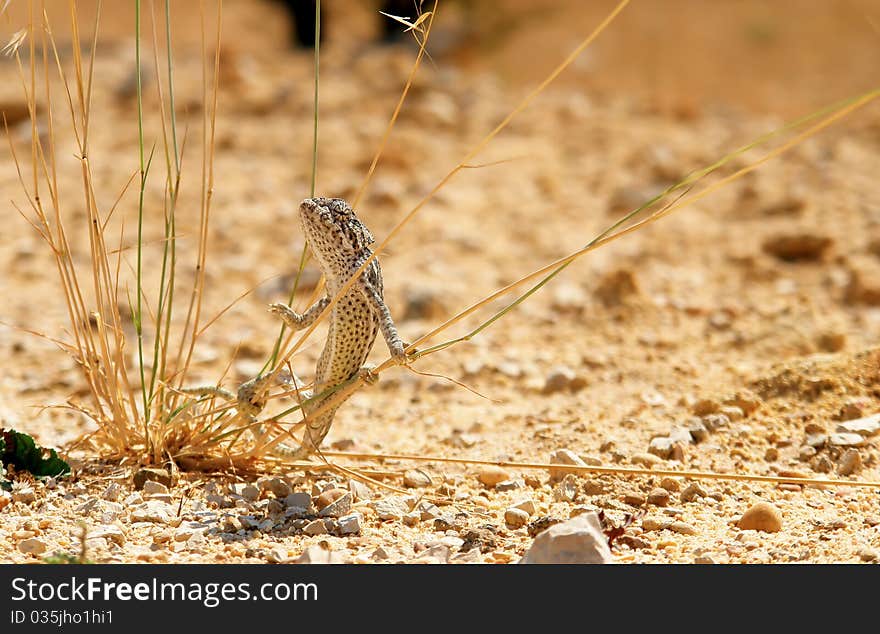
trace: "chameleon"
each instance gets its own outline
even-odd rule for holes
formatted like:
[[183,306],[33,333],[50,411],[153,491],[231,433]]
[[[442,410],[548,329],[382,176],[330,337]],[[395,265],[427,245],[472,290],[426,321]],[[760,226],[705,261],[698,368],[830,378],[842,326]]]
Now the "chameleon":
[[[393,359],[397,364],[408,364],[411,358],[406,351],[408,346],[401,339],[384,299],[382,271],[375,257],[331,310],[327,338],[316,367],[313,391],[300,390],[296,376],[278,376],[276,381],[288,387],[295,387],[303,401],[302,408],[306,421],[302,445],[296,449],[279,443],[272,452],[294,460],[306,459],[317,450],[330,428],[341,400],[312,417],[334,394],[326,391],[359,375],[370,385],[378,380],[371,368],[363,365],[380,331],[383,336]],[[372,254],[373,236],[344,199],[319,197],[302,200],[299,210],[301,224],[307,242],[325,278],[325,295],[301,314],[282,302],[270,304],[269,311],[276,314],[294,331],[309,327]],[[250,422],[258,439],[264,435],[257,419],[265,405],[271,373],[242,383],[235,394],[220,387],[184,388],[181,392],[196,395],[216,395],[235,402],[238,413]]]
[[[382,270],[375,257],[331,310],[327,338],[317,364],[312,392],[304,394],[303,412],[307,421],[301,446],[295,449],[280,444],[274,452],[294,460],[305,459],[317,450],[330,428],[339,403],[313,417],[309,413],[316,411],[330,396],[311,398],[360,374],[370,384],[377,378],[364,363],[380,331],[396,363],[407,363],[409,358],[384,299]],[[294,331],[309,327],[372,254],[373,236],[348,203],[342,199],[318,197],[303,200],[299,209],[300,220],[307,243],[326,280],[326,294],[301,314],[282,302],[270,304],[269,311],[276,314]],[[264,376],[241,385],[236,396],[239,411],[253,420],[265,404]]]

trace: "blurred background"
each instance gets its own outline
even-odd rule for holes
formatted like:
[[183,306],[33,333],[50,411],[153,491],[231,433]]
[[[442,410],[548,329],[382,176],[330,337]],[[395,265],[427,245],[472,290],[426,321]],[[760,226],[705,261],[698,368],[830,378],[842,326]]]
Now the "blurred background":
[[[590,93],[634,97],[663,112],[686,113],[711,103],[784,114],[802,112],[820,104],[858,92],[875,82],[880,43],[877,3],[873,0],[793,0],[785,3],[768,0],[721,0],[708,4],[702,0],[638,0],[615,21],[613,37],[602,37],[560,80]],[[499,0],[491,2],[452,0],[441,3],[431,49],[433,57],[444,64],[492,70],[507,83],[532,85],[563,57],[615,6],[611,0]],[[311,6],[310,0],[225,0],[224,5],[224,46],[238,55],[284,62],[295,33],[292,5]],[[354,52],[382,38],[387,20],[376,12],[384,6],[380,0],[323,0],[326,47]],[[105,2],[101,22],[104,41],[129,40],[133,23],[133,2]],[[199,2],[175,2],[173,8],[175,45],[196,46],[199,40]],[[49,0],[46,4],[61,39],[67,32],[67,1]],[[22,25],[27,3],[13,0],[8,10],[13,24]],[[413,0],[388,1],[386,9],[411,7],[404,15],[414,17]],[[83,17],[92,15],[93,0],[77,1]],[[1,24],[3,35],[11,35],[9,24]],[[207,13],[214,14],[211,1]]]

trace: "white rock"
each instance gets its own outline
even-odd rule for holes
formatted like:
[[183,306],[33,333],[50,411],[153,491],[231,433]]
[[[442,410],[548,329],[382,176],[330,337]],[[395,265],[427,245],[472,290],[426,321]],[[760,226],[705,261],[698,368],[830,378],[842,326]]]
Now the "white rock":
[[839,424],[836,429],[837,432],[858,434],[864,436],[871,436],[880,433],[880,414],[874,414],[874,415],[844,422]]
[[170,504],[156,500],[150,500],[131,508],[131,522],[138,522],[169,523],[173,517],[173,510]]
[[358,513],[352,513],[338,519],[339,534],[344,535],[348,535],[359,534],[361,530],[361,515]]
[[[567,449],[560,449],[553,452],[549,461],[552,464],[561,464],[582,467],[587,466],[585,462],[577,455],[573,452]],[[569,473],[579,474],[585,472],[574,469],[550,468],[550,476],[552,480],[560,479]]]
[[583,513],[569,520],[552,526],[538,535],[529,550],[519,562],[529,564],[567,564],[608,563],[612,561],[612,556],[597,513]]
[[844,432],[846,433],[837,432],[829,435],[829,443],[834,446],[847,447],[859,447],[865,445],[867,441],[864,437],[857,433]]
[[371,504],[372,508],[376,511],[378,519],[383,520],[399,520],[410,511],[409,498],[395,496],[379,500]]
[[113,542],[119,546],[122,546],[126,540],[126,536],[122,529],[113,524],[101,525],[95,529],[88,532],[88,538],[102,538]]
[[512,507],[523,511],[530,516],[536,512],[536,506],[533,500],[527,499],[512,505]]

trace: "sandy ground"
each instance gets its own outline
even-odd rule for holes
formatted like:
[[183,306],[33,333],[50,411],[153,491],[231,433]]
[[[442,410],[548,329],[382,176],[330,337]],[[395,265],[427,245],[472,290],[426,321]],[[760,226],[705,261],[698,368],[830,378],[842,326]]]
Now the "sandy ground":
[[[474,339],[419,361],[414,369],[448,380],[395,368],[340,409],[326,445],[347,450],[542,463],[564,449],[595,465],[851,480],[854,485],[808,486],[661,476],[555,475],[542,471],[386,460],[378,468],[409,475],[386,483],[410,489],[405,496],[322,472],[277,474],[262,478],[175,471],[172,483],[135,490],[136,463],[106,464],[80,453],[75,479],[21,484],[0,505],[0,559],[27,562],[54,552],[77,552],[84,521],[92,561],[223,562],[296,561],[308,546],[324,543],[341,561],[517,562],[541,528],[585,511],[602,510],[614,524],[636,516],[613,551],[616,562],[877,562],[880,558],[878,492],[854,483],[880,480],[878,437],[869,423],[853,435],[840,425],[880,412],[880,188],[880,110],[874,105],[703,200],[578,261],[547,287]],[[675,181],[796,116],[872,88],[879,15],[870,3],[801,3],[797,21],[758,2],[732,3],[708,16],[702,2],[638,3],[474,161],[489,166],[463,171],[431,201],[382,256],[387,301],[407,341],[508,282],[580,247],[628,210]],[[278,327],[264,305],[284,299],[303,243],[295,211],[309,189],[311,154],[311,54],[285,51],[286,25],[273,5],[229,0],[225,9],[206,311],[213,315],[248,290],[256,289],[207,331],[197,350],[192,382],[215,382],[237,349],[226,386],[252,377],[270,350]],[[579,3],[557,3],[541,21],[514,2],[475,23],[455,4],[439,25],[433,62],[424,66],[358,214],[380,240],[599,20],[606,6],[578,12]],[[0,243],[2,309],[0,395],[1,424],[32,433],[42,444],[61,447],[95,428],[83,415],[42,406],[81,400],[86,393],[74,362],[51,344],[10,325],[64,338],[66,314],[49,251],[8,202]],[[359,187],[414,56],[413,48],[374,46],[366,9],[335,11],[322,59],[319,193],[351,198]],[[114,7],[102,21],[106,39],[96,58],[90,154],[101,206],[108,209],[138,166],[129,13]],[[181,203],[182,257],[192,259],[197,235],[201,101],[198,14],[178,16],[178,111],[189,136]],[[67,112],[56,103],[59,175],[75,249],[87,263],[80,174]],[[774,505],[779,523],[770,531],[741,529],[742,514],[760,500]],[[7,116],[23,103],[15,65],[3,59],[0,99]],[[0,193],[26,207],[11,154],[0,152]],[[349,491],[355,520],[316,519],[316,511],[341,490]],[[309,378],[321,346],[322,329],[293,361],[298,374]],[[130,189],[113,219],[116,234],[136,221],[136,191]],[[164,187],[158,177],[147,188],[148,217],[161,217]],[[11,122],[12,145],[22,157],[30,150],[29,124]],[[151,90],[146,99],[148,140],[158,136],[158,101]],[[505,304],[496,303],[441,337],[464,334]],[[147,263],[159,261],[161,226],[149,225]],[[755,149],[735,160],[737,168],[761,156]],[[60,48],[66,69],[72,67],[69,42]],[[388,356],[380,339],[373,360]]]

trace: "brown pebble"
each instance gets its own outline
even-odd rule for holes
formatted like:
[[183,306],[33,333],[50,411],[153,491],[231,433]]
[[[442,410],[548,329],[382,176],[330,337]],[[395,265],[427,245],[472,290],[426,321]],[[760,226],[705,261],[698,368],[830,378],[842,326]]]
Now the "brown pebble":
[[647,497],[648,504],[664,507],[668,505],[670,497],[669,491],[664,488],[655,488],[650,491]]
[[660,486],[664,489],[670,492],[677,492],[680,490],[681,486],[680,482],[676,479],[671,477],[665,477],[660,481]]
[[824,236],[819,236],[807,233],[798,233],[800,234],[781,235],[774,236],[764,241],[762,247],[765,252],[783,261],[816,261],[821,259],[832,244],[832,240]]
[[642,494],[637,492],[629,491],[624,493],[623,497],[623,501],[627,504],[634,506],[640,506],[644,505],[646,501],[646,497]]
[[318,511],[322,510],[345,495],[347,491],[343,489],[329,489],[321,494],[315,501],[315,506]]
[[766,532],[779,532],[782,528],[782,517],[778,509],[773,505],[767,502],[758,502],[749,508],[742,516],[738,522],[738,527],[743,530],[756,530]]

